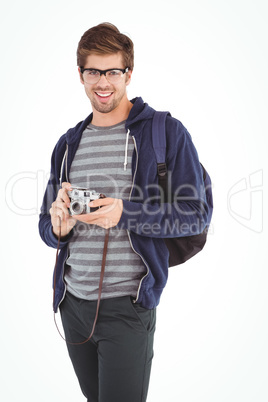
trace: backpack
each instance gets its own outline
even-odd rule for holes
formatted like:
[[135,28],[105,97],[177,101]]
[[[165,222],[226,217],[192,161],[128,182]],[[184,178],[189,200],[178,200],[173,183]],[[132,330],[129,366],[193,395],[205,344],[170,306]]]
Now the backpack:
[[[169,267],[181,264],[188,260],[202,250],[206,242],[208,230],[212,215],[213,207],[212,189],[210,176],[201,163],[203,174],[203,178],[208,208],[208,224],[202,233],[183,237],[169,238],[164,238],[164,240],[169,252]],[[167,166],[165,161],[166,159],[166,133],[165,126],[166,116],[171,114],[168,112],[155,112],[153,117],[152,128],[152,139],[154,151],[156,156],[158,177],[159,184],[163,190],[165,195],[167,195]]]

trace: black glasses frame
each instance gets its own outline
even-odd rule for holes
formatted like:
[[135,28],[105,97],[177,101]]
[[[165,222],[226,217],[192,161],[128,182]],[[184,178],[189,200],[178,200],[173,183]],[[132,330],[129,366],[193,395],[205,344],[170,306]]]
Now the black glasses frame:
[[128,67],[124,69],[117,68],[113,68],[105,70],[101,70],[93,68],[86,68],[80,67],[81,72],[83,75],[84,71],[96,71],[100,73],[100,78],[102,74],[103,75],[106,77],[106,73],[110,71],[116,70],[120,71],[124,74],[129,71],[129,68]]

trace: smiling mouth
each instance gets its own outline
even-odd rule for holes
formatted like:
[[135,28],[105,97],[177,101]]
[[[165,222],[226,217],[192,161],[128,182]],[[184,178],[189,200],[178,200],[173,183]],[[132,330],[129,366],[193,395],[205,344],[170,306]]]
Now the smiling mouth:
[[106,98],[110,97],[113,93],[114,92],[109,92],[103,93],[99,92],[95,92],[96,95],[101,98]]

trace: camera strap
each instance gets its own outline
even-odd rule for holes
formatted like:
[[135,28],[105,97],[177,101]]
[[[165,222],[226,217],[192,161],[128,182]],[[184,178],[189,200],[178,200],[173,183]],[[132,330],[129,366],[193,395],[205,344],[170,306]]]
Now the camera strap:
[[[92,337],[94,333],[96,324],[97,322],[100,304],[101,298],[102,288],[105,270],[106,260],[108,247],[109,237],[109,233],[110,229],[105,229],[105,234],[103,252],[102,260],[100,277],[99,282],[99,287],[97,303],[95,316],[91,332],[89,336],[85,341],[77,343],[66,340],[59,330],[56,320],[56,314],[54,311],[54,320],[55,324],[60,336],[67,344],[74,345],[81,345],[87,343]],[[58,239],[56,258],[54,273],[53,299],[53,306],[54,304],[55,297],[56,279],[56,272],[58,260],[59,250],[61,235],[61,220],[59,216],[60,222],[60,229]]]

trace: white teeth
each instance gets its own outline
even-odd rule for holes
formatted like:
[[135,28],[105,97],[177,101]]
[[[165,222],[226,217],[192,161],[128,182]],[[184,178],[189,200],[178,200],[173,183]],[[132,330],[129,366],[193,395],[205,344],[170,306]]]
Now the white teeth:
[[103,97],[107,97],[111,95],[113,93],[108,93],[102,94],[104,93],[101,94],[96,92],[98,96]]

